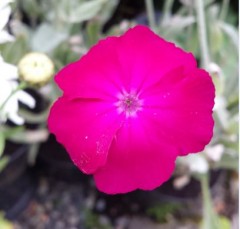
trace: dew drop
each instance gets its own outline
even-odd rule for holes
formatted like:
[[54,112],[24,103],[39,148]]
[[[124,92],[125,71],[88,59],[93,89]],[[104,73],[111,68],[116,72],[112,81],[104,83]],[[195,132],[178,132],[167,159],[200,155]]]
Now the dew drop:
[[80,166],[85,166],[89,163],[89,159],[87,155],[83,152],[80,156],[80,158],[79,162]]

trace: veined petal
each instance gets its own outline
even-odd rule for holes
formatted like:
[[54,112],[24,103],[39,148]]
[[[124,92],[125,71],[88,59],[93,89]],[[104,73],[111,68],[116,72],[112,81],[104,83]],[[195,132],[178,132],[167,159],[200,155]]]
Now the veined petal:
[[[121,37],[109,37],[91,48],[87,54],[78,61],[69,65],[59,72],[55,79],[57,83],[67,96],[73,97],[92,98],[110,98],[118,96],[119,93],[126,91],[140,91],[159,80],[162,76],[174,67],[182,66],[190,69],[196,67],[196,62],[192,54],[184,52],[173,44],[162,39],[144,26],[137,26],[129,31]],[[108,87],[108,91],[103,89]]]
[[163,76],[172,69],[178,67],[182,66],[185,71],[192,68],[196,68],[196,62],[192,54],[188,53],[177,47],[172,43],[165,40],[161,38],[153,32],[146,26],[137,26],[127,31],[124,35],[119,38],[119,45],[116,47],[118,51],[118,58],[121,65],[124,73],[121,77],[125,77],[130,80],[128,80],[128,87],[140,93],[147,87],[157,82]]
[[[99,43],[91,48],[89,52],[78,61],[68,65],[63,69],[56,75],[55,80],[66,96],[73,98],[98,98],[110,100],[114,100],[118,95],[125,88],[121,80],[121,67],[117,61],[117,54],[115,49],[118,44],[118,41],[116,37],[110,37],[105,40],[100,41]],[[106,66],[106,60],[108,63]]]
[[92,99],[80,99],[70,100],[64,97],[57,100],[51,110],[48,122],[50,131],[56,135],[58,141],[64,145],[69,153],[74,163],[84,172],[88,174],[95,172],[95,170],[102,166],[106,163],[109,148],[117,130],[119,129],[122,124],[123,117],[118,115],[115,107],[110,103],[104,102],[100,100]]
[[110,37],[101,41],[96,45],[84,56],[78,61],[69,65],[59,72],[55,79],[58,85],[63,91],[63,96],[53,105],[49,118],[49,127],[51,132],[55,134],[59,142],[65,146],[75,164],[86,173],[93,174],[98,188],[102,191],[109,194],[124,193],[137,189],[151,190],[160,185],[169,178],[174,168],[175,160],[178,155],[183,155],[193,152],[201,151],[210,140],[212,136],[213,127],[212,110],[214,102],[214,87],[210,77],[206,72],[197,68],[196,61],[191,53],[188,53],[159,37],[146,27],[142,26],[137,26],[119,37]]
[[107,162],[104,167],[100,168],[95,172],[94,177],[98,189],[108,194],[123,193],[129,192],[136,189],[151,190],[157,187],[167,180],[171,175],[174,169],[177,152],[174,147],[157,138],[156,134],[156,130],[154,126],[150,126],[147,120],[136,118],[128,119],[119,130],[113,140],[109,153]]
[[152,125],[157,125],[162,128],[159,134],[160,137],[170,144],[175,145],[179,150],[179,155],[185,155],[189,153],[198,152],[202,151],[207,143],[209,142],[213,134],[213,128],[214,122],[212,117],[212,113],[214,102],[215,90],[211,78],[204,70],[197,69],[185,74],[181,68],[177,68],[167,74],[156,84],[152,87],[148,89],[140,96],[144,98],[143,115],[152,121]]

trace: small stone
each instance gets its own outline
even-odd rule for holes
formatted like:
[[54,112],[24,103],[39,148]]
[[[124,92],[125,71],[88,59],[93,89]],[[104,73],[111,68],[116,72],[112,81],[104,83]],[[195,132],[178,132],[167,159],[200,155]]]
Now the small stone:
[[96,210],[100,212],[104,211],[106,207],[106,203],[103,199],[99,199],[96,204]]
[[110,225],[110,221],[108,217],[104,215],[100,215],[99,218],[99,223],[102,225]]
[[123,216],[124,217],[120,217],[116,219],[116,224],[115,229],[124,229],[128,228],[129,223],[130,221],[129,217]]
[[80,220],[78,216],[77,215],[73,215],[68,217],[68,221],[71,226],[76,226],[79,222]]

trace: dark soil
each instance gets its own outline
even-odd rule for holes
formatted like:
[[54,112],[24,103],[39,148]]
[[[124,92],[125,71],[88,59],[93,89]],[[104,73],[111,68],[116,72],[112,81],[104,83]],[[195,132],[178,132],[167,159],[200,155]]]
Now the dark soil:
[[[202,204],[201,195],[197,195],[193,198],[182,198],[180,202],[175,197],[168,195],[162,195],[159,189],[149,192],[137,191],[122,195],[106,195],[97,191],[91,177],[89,177],[88,182],[83,181],[68,182],[50,177],[42,176],[35,196],[30,203],[27,208],[14,222],[15,228],[20,229],[96,229],[170,229],[180,228],[189,229],[196,229],[202,213]],[[221,176],[219,180],[215,184],[212,189],[213,201],[215,209],[218,213],[226,216],[231,220],[236,221],[237,211],[237,199],[229,196],[231,191],[225,187],[227,176]],[[149,209],[158,206],[162,212],[161,221],[154,216],[149,214]],[[173,203],[178,205],[176,210],[164,213],[165,208]]]

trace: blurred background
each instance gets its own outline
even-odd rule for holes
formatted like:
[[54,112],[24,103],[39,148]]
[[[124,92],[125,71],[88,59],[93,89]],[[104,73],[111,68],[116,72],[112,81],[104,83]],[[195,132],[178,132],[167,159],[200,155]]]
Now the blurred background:
[[[144,0],[0,0],[0,229],[7,229],[118,229],[231,229],[238,229],[239,150],[238,145],[238,101],[238,50],[239,46],[238,21],[239,4],[237,0]],[[110,35],[120,35],[136,24],[148,25],[161,36],[195,55],[199,64],[210,72],[216,88],[216,95],[214,111],[215,126],[213,139],[201,154],[192,155],[178,159],[175,171],[171,179],[158,188],[151,192],[137,191],[122,195],[109,196],[97,191],[91,176],[84,175],[73,165],[64,149],[48,131],[46,121],[51,104],[62,94],[54,83],[53,78],[56,72],[69,63],[79,59],[83,55],[100,39]]]

